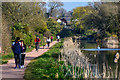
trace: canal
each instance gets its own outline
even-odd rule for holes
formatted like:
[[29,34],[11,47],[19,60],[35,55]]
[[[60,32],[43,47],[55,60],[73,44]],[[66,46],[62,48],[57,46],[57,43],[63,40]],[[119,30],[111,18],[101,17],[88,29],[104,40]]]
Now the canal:
[[[120,61],[119,59],[117,63],[114,62],[114,61],[116,53],[119,52],[120,54],[120,51],[115,50],[114,52],[114,50],[110,51],[88,51],[82,50],[82,52],[89,60],[90,65],[91,63],[92,73],[93,71],[93,76],[96,76],[94,75],[104,78],[118,78],[119,75],[120,77],[120,68],[119,70],[120,66]],[[93,49],[92,48],[96,49],[98,46],[99,45],[95,42],[83,40],[81,40],[80,43],[81,43],[80,46],[81,49],[87,49],[85,48],[89,49]],[[107,47],[105,46],[107,45],[102,45],[105,43],[99,43],[100,48],[109,48]],[[120,47],[119,45],[118,49]]]

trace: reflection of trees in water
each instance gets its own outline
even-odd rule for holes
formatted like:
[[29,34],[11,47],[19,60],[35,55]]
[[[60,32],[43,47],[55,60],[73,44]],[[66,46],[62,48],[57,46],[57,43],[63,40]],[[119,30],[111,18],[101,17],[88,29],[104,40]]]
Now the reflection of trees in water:
[[[116,78],[120,77],[120,76],[116,76],[118,75],[120,71],[118,69],[118,65],[120,64],[116,64],[114,63],[114,59],[115,57],[113,53],[110,53],[106,51],[107,52],[99,52],[97,55],[97,63],[99,71],[103,78]],[[115,53],[116,53],[116,52],[115,51]],[[108,53],[109,53],[109,54],[108,55]]]
[[119,75],[120,70],[117,70],[120,68],[116,67],[120,64],[119,63],[117,64],[114,63],[115,53],[118,51],[101,51],[103,52],[91,51],[92,52],[88,51],[83,51],[83,52],[85,55],[86,56],[90,59],[90,63],[95,64],[97,64],[98,67],[97,68],[98,71],[100,76],[104,78],[117,78],[118,76],[116,75]]
[[[76,77],[76,78],[83,74],[84,77],[87,78],[117,78],[118,72],[117,73],[118,69],[118,68],[115,63],[110,63],[113,61],[114,55],[115,54],[111,54],[113,55],[112,57],[108,55],[103,55],[106,53],[104,52],[105,53],[97,52],[95,53],[97,54],[92,54],[92,56],[89,52],[89,54],[84,53],[84,55],[79,48],[79,45],[77,41],[74,41],[74,44],[71,39],[66,39],[64,42],[64,46],[62,51],[61,54],[61,60],[65,61],[64,62],[64,64],[62,64],[67,66],[70,65],[72,66],[72,70],[70,69],[69,68],[67,72],[66,70],[66,75],[65,75],[66,77],[68,72],[71,73],[72,77]],[[78,73],[82,71],[83,69],[83,73]],[[79,69],[76,68],[79,67]],[[114,66],[111,66],[112,65]]]

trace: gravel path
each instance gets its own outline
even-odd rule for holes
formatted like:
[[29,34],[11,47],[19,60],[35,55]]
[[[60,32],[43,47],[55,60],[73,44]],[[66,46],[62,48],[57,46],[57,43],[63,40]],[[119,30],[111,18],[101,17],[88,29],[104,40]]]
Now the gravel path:
[[[41,55],[45,52],[49,50],[50,49],[45,48],[45,49],[40,48],[38,52],[34,50],[31,52],[26,53],[25,63],[24,67],[25,65],[25,68],[19,69],[20,68],[14,69],[15,65],[15,63],[14,59],[9,60],[7,64],[0,65],[1,68],[2,66],[2,70],[1,69],[0,71],[2,71],[2,79],[3,78],[10,78],[8,79],[13,78],[20,78],[20,80],[23,79],[24,75],[24,70],[25,72],[26,67],[30,62],[31,60]],[[57,41],[53,41],[50,45],[50,47],[57,43]]]

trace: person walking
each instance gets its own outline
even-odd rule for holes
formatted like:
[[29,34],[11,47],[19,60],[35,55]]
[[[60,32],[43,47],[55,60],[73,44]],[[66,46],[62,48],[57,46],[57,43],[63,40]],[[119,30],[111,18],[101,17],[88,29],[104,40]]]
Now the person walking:
[[[15,64],[16,65],[15,68],[16,70],[18,65],[19,64],[19,68],[21,68],[21,54],[23,50],[22,51],[22,46],[20,41],[19,43],[20,38],[18,36],[15,41],[15,42],[12,43],[12,50],[14,53]],[[19,58],[19,63],[17,61]]]
[[24,68],[24,61],[25,57],[26,53],[25,55],[26,50],[26,46],[23,40],[21,40],[21,43],[23,51],[21,54],[21,58],[22,56],[21,61],[21,68]]
[[53,36],[51,36],[51,43],[53,40]]
[[49,48],[51,40],[49,37],[48,37],[46,41],[48,46],[48,48]]
[[35,40],[34,39],[36,50],[38,53],[39,45],[39,44],[41,41],[38,36],[37,36]]
[[58,36],[57,34],[57,42],[59,42],[60,38],[59,34]]

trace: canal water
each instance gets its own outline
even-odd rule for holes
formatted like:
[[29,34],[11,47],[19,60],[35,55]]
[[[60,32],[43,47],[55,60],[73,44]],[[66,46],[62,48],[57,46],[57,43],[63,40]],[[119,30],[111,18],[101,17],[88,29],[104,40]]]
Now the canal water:
[[[120,54],[120,51],[87,51],[82,50],[82,54],[83,52],[85,56],[89,59],[89,63],[93,65],[96,65],[94,66],[93,67],[94,72],[98,75],[96,76],[99,76],[105,78],[116,78],[120,77],[120,60],[118,60],[118,63],[116,63],[114,62],[115,56],[116,53],[119,52]],[[81,42],[80,47],[81,49],[85,48],[83,49],[88,48],[86,49],[90,48],[94,48],[94,49],[98,47],[97,43],[96,42],[92,42],[83,40],[79,41]],[[104,46],[105,45],[99,44],[101,48],[108,48]]]

